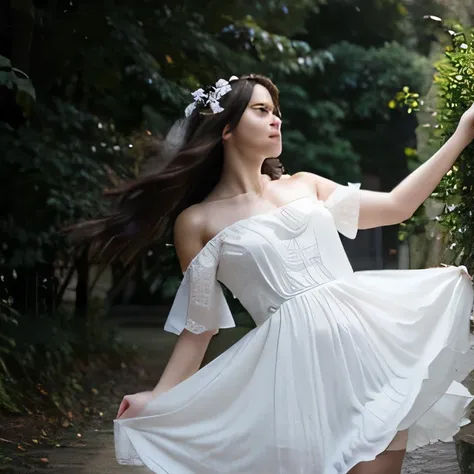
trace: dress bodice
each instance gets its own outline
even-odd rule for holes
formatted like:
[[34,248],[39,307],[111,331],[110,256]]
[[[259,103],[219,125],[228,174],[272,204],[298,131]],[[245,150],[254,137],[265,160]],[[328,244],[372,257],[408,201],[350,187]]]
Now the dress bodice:
[[286,301],[299,294],[351,273],[352,269],[339,237],[338,231],[350,238],[356,236],[359,211],[359,185],[338,186],[327,201],[320,201],[314,196],[305,196],[294,200],[268,213],[255,215],[238,221],[228,226],[211,239],[192,261],[185,272],[164,329],[178,334],[185,328],[196,333],[235,325],[220,284],[225,285],[247,310],[258,326],[262,324]]

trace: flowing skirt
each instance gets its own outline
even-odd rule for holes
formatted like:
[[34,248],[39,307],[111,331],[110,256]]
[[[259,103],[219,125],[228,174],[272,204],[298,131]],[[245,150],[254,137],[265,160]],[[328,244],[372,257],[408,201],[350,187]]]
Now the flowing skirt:
[[235,474],[344,474],[359,462],[371,460],[386,449],[398,431],[409,428],[408,451],[438,440],[449,440],[468,420],[464,417],[466,408],[473,397],[461,383],[472,367],[469,329],[473,298],[472,286],[461,266],[421,270],[394,270],[357,272],[301,294],[285,302],[265,323],[249,332],[239,341],[191,377],[151,401],[137,418],[114,420],[116,456],[120,464],[145,465],[155,473],[182,474],[230,473]]

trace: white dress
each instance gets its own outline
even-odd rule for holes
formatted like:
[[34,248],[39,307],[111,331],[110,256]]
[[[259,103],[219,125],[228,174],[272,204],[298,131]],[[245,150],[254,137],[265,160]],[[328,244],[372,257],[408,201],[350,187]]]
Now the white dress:
[[459,368],[469,349],[469,324],[474,292],[463,267],[353,272],[337,232],[355,238],[359,211],[359,185],[339,186],[325,203],[312,196],[300,197],[269,213],[256,215],[231,224],[208,242],[187,268],[164,329],[179,335],[184,328],[196,333],[212,329],[235,326],[219,282],[225,285],[250,313],[257,327],[197,373],[150,402],[138,417],[114,420],[116,457],[120,464],[145,465],[153,472],[163,474],[344,474],[359,462],[372,460],[388,446],[398,431],[409,427],[408,451],[439,439],[449,440],[465,422],[464,411],[473,397],[459,382],[468,374]]

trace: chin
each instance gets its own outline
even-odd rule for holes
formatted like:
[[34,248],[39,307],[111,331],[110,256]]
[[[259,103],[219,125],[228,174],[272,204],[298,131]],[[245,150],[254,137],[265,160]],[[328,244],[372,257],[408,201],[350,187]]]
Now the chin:
[[272,156],[270,157],[277,158],[281,155],[282,151],[282,146],[279,146],[276,150],[272,150],[272,153],[269,155]]
[[262,154],[267,157],[270,158],[277,158],[281,155],[282,151],[282,147],[280,143],[278,146],[267,147],[263,152]]

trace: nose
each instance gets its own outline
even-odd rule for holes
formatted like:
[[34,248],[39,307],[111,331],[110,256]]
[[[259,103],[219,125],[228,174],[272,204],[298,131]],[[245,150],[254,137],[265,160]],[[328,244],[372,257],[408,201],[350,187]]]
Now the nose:
[[278,116],[273,116],[273,122],[272,120],[271,126],[277,130],[278,131],[280,131],[281,127],[282,121]]

